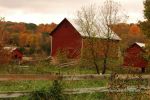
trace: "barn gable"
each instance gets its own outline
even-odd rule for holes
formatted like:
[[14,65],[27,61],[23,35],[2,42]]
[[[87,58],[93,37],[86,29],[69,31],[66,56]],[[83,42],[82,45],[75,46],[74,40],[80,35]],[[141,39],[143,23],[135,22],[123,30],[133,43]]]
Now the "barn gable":
[[81,35],[72,24],[73,23],[70,23],[65,17],[57,26],[50,34],[52,37],[54,33],[55,34],[56,33],[55,30],[56,32],[59,28],[60,27],[63,25],[64,26],[63,24],[65,23],[69,25],[71,27],[72,27],[73,30],[77,31],[77,34],[81,36]]
[[56,56],[59,51],[65,51],[67,53],[67,57],[70,58],[76,58],[80,56],[81,49],[82,45],[82,38],[80,34],[66,18],[50,33],[52,42],[51,45],[51,56],[54,57]]
[[144,51],[145,45],[144,43],[136,42],[131,45],[129,45],[129,47],[125,50],[128,52],[133,51],[134,53],[141,52],[146,52]]

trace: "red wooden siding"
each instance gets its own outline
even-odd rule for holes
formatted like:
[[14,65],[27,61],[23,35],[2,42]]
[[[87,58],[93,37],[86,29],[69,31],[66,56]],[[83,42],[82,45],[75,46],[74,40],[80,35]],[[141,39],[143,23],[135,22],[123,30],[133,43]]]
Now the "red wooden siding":
[[54,57],[58,54],[57,53],[59,50],[67,52],[67,57],[70,58],[76,58],[80,56],[82,44],[82,38],[80,34],[79,33],[67,19],[65,19],[55,28],[57,29],[54,29],[50,35],[52,36],[51,52],[51,56]]
[[148,62],[142,57],[141,53],[145,52],[144,51],[143,48],[142,48],[135,43],[129,47],[125,52],[124,59],[124,66],[139,67],[147,67]]
[[11,52],[11,55],[12,59],[17,59],[22,60],[23,55],[17,48],[15,49]]

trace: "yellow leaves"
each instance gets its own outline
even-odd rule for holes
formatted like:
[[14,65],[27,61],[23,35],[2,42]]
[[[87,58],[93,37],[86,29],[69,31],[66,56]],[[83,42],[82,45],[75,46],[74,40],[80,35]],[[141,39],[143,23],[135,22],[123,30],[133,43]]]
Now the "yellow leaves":
[[19,42],[20,44],[19,45],[24,47],[27,46],[31,46],[37,48],[41,47],[39,46],[41,41],[41,34],[39,33],[34,33],[36,34],[30,33],[21,33],[19,37]]
[[19,38],[19,45],[23,47],[24,46],[28,43],[27,42],[28,34],[24,33],[20,33]]

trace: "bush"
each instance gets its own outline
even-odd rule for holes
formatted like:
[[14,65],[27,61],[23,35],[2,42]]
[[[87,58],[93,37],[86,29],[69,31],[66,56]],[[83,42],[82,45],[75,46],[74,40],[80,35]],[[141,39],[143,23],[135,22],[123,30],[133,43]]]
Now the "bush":
[[58,50],[57,55],[55,61],[56,59],[55,63],[56,61],[56,64],[67,63],[69,60],[67,56],[67,52],[66,52],[63,50]]
[[66,100],[66,97],[64,95],[62,90],[63,90],[62,86],[60,81],[55,80],[53,83],[53,86],[51,87],[49,92],[51,100]]
[[39,91],[36,91],[31,94],[31,98],[29,99],[34,100],[67,100],[66,96],[63,94],[63,89],[60,81],[55,80],[53,83],[53,85],[48,89],[50,90],[45,90],[43,89]]

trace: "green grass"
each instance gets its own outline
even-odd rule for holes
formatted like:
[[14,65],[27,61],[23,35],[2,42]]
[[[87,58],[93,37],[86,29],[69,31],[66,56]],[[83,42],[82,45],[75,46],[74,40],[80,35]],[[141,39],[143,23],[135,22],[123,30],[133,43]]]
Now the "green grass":
[[89,94],[84,94],[72,95],[68,95],[69,100],[102,100],[106,99],[106,94],[104,93],[87,93]]
[[[56,66],[58,65],[53,65],[50,63],[45,61],[43,62],[39,62],[32,64],[18,65],[14,64],[4,65],[0,65],[0,74],[43,74],[52,73],[69,74],[96,74],[96,70],[94,66],[87,62],[83,63],[83,65],[82,66],[82,62],[77,64],[78,65],[65,67],[64,68]],[[138,69],[138,71],[134,68],[128,68],[130,67],[124,68],[122,65],[122,60],[118,59],[108,59],[106,73],[109,74],[113,73],[124,74],[133,73],[131,74],[135,73],[138,74],[136,73],[141,73]],[[103,60],[101,59],[100,58],[97,62],[99,67],[99,71],[102,72],[103,64]],[[150,72],[150,67],[147,67],[146,70],[147,71],[143,74],[149,74]],[[28,66],[28,68],[24,68],[20,66]]]
[[[38,90],[45,89],[49,88],[52,84],[52,81],[0,81],[0,91],[33,91]],[[63,87],[64,88],[83,88],[94,87],[98,87],[105,86],[107,82],[106,80],[102,81],[103,80],[96,80],[98,81],[94,80],[96,81],[91,80],[91,81],[86,80],[84,81],[62,81]]]
[[[149,95],[141,93],[86,93],[88,94],[83,94],[71,95],[67,95],[68,100],[150,100],[150,99]],[[13,99],[16,100],[30,100],[29,97],[30,96],[22,96],[24,97],[20,97]]]
[[[96,72],[94,68],[83,68],[76,66],[72,66],[61,68],[46,62],[41,62],[39,63],[38,63],[34,65],[23,65],[19,66],[21,65],[10,64],[12,65],[0,65],[0,74],[42,74],[53,73],[68,74],[96,74]],[[21,66],[27,66],[29,67],[27,68],[22,68]]]
[[50,81],[1,81],[0,84],[0,91],[33,91],[42,89],[50,87],[52,84],[52,82]]
[[[29,68],[21,68],[20,65],[10,64],[12,65],[0,65],[0,74],[37,74],[58,73],[63,75],[64,74],[69,74],[73,75],[78,74],[96,74],[95,68],[88,66],[81,67],[80,65],[65,67],[66,68],[61,68],[53,65],[47,62],[38,62],[40,63],[26,65],[24,66],[29,66]],[[51,85],[52,87],[52,81],[0,81],[0,91],[34,91],[44,89],[48,89]],[[123,93],[118,94],[102,93],[87,93],[89,94],[70,95],[68,95],[69,100],[112,100],[117,100],[117,99],[114,98],[119,98],[118,100],[130,100],[136,99],[137,94],[131,93],[127,93],[121,94]],[[62,84],[64,89],[69,88],[69,89],[78,88],[86,88],[99,87],[108,86],[113,82],[107,79],[103,79],[105,80],[91,80],[71,81],[62,81]],[[108,67],[106,71],[106,73],[110,73],[115,72],[120,74],[124,73],[122,74],[128,73],[128,70],[123,69],[119,60],[111,59],[109,59]],[[131,80],[121,81],[123,80],[119,80],[113,84],[117,84],[134,85],[138,86],[139,84],[142,85],[147,85],[147,80],[134,80],[136,81]],[[13,100],[29,100],[29,96],[25,96],[23,97],[16,98]],[[99,63],[100,73],[102,69],[102,59]],[[145,97],[141,97],[143,98],[138,100],[141,100]],[[145,98],[144,100],[149,100]],[[141,94],[137,95],[140,96],[140,95]]]
[[[66,96],[69,98],[68,100],[101,100],[131,100],[135,99],[140,100],[148,100],[150,99],[150,98],[142,95],[146,95],[145,94],[131,93],[98,93],[88,93],[86,94],[68,95]],[[8,91],[30,91],[45,90],[50,89],[48,88],[52,86],[52,81],[2,81],[4,82],[0,82],[0,90],[1,92]],[[111,83],[114,81],[106,80],[85,80],[83,81],[62,81],[61,83],[63,87],[63,89],[83,88],[87,88],[98,87],[108,86],[110,82]],[[128,80],[130,81],[124,81],[118,80],[118,81],[114,83],[114,85],[119,84],[137,85],[138,87],[139,81],[134,81]],[[16,100],[30,100],[29,97],[30,96],[22,96],[24,97],[20,97],[13,99]],[[147,80],[145,80],[141,82],[140,85],[145,85],[146,81]],[[138,99],[141,98],[143,99]],[[13,100],[12,98],[11,100]]]
[[[0,65],[0,74],[37,74],[52,73],[69,74],[96,74],[96,71],[94,66],[90,65],[91,66],[82,65],[78,64],[74,66],[70,66],[62,68],[55,65],[53,65],[48,62],[38,62],[34,64],[31,64],[23,65],[19,66],[21,65],[12,64],[6,65]],[[120,65],[119,60],[113,59],[109,59],[108,66],[108,67],[106,71],[106,73],[112,73],[112,68],[116,68]],[[98,62],[100,73],[101,71],[103,66],[103,62],[100,58],[100,60],[98,60]],[[26,68],[20,67],[22,66],[28,66],[28,68]]]
[[67,81],[63,82],[64,89],[65,88],[85,88],[98,87],[102,87],[107,85],[108,80],[86,80],[82,81]]
[[[69,74],[96,74],[96,70],[94,66],[89,64],[88,63],[87,61],[85,65],[81,65],[80,63],[74,66],[62,67],[64,68],[60,67],[56,66],[58,65],[52,65],[51,63],[47,62],[38,62],[34,64],[19,65],[14,64],[4,65],[0,65],[0,74],[37,74],[52,73]],[[108,59],[107,67],[106,72],[108,74],[112,73],[125,74],[130,73],[134,74],[132,73],[138,74],[136,73],[141,73],[140,71],[135,69],[136,68],[128,68],[130,67],[124,68],[122,65],[122,60],[116,59]],[[102,72],[103,65],[103,61],[104,60],[100,59],[98,60],[98,64],[100,72]],[[148,67],[147,66],[146,71],[144,74],[150,73],[150,67]],[[28,68],[23,68],[20,66],[28,66]]]

